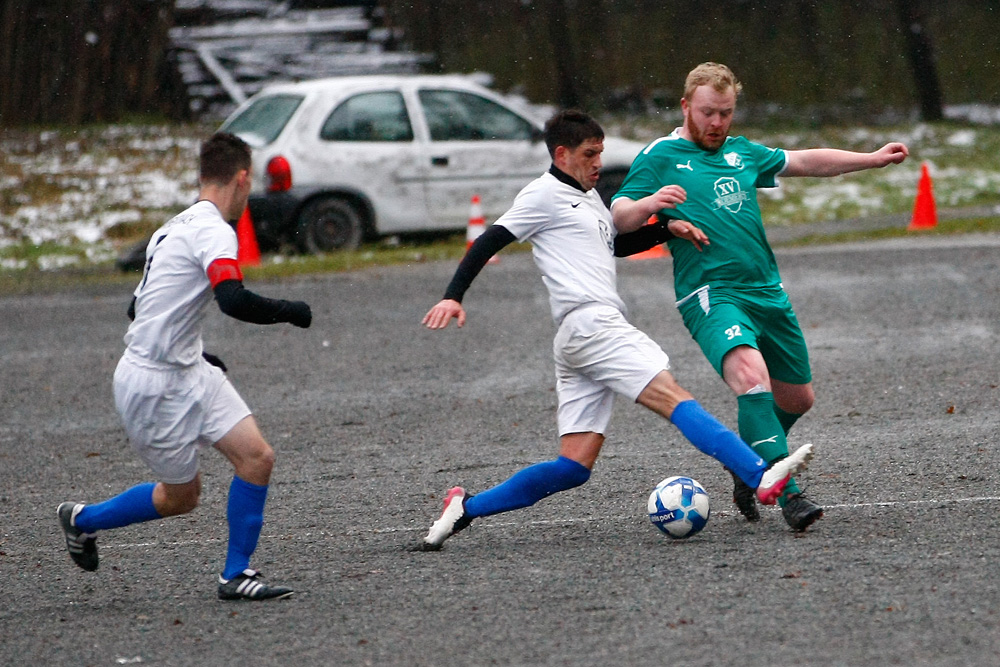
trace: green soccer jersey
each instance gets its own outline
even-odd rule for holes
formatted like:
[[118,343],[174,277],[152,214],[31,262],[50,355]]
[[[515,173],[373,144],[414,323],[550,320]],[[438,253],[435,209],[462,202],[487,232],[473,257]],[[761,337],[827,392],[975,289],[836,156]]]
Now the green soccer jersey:
[[729,137],[719,150],[710,152],[683,138],[675,131],[668,136],[652,141],[636,158],[621,188],[615,196],[638,200],[669,184],[679,184],[687,193],[686,201],[675,209],[662,209],[661,216],[693,222],[706,233],[710,242],[700,253],[691,242],[681,239],[671,239],[668,243],[673,258],[675,289],[678,301],[707,285],[714,287],[770,287],[779,285],[781,281],[775,258],[765,235],[756,190],[760,187],[776,187],[775,176],[786,164],[786,152],[754,143],[743,137]]

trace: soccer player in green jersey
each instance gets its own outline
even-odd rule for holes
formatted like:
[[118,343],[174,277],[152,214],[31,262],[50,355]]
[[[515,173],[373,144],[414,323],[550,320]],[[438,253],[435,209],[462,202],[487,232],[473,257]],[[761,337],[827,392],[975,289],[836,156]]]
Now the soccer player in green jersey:
[[[795,422],[814,404],[814,394],[805,338],[782,285],[775,258],[766,237],[757,200],[756,188],[776,186],[776,176],[831,176],[900,163],[909,155],[906,145],[894,141],[869,154],[829,148],[790,150],[771,148],[728,134],[741,86],[728,66],[704,62],[688,74],[682,100],[683,126],[649,144],[635,160],[611,207],[615,225],[620,231],[637,230],[637,234],[618,236],[620,256],[667,239],[672,256],[677,304],[685,324],[713,366],[738,397],[738,433],[769,463],[788,456],[787,433]],[[779,501],[786,522],[800,532],[822,516],[822,508],[804,496],[793,479]],[[734,477],[734,501],[748,521],[760,520],[753,493]],[[690,243],[666,233],[670,222],[689,221],[703,234],[703,243]],[[686,191],[686,200],[674,208],[666,208],[667,189],[679,185]],[[652,215],[659,215],[660,222],[642,227]],[[644,243],[637,245],[629,236],[642,237]]]

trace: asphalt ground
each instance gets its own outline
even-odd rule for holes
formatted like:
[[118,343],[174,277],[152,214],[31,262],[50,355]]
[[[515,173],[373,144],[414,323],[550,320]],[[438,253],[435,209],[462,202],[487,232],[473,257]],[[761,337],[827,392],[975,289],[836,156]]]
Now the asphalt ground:
[[[772,508],[758,525],[744,522],[729,503],[730,482],[722,467],[687,444],[671,425],[621,399],[591,482],[519,512],[479,520],[435,554],[412,551],[440,510],[444,490],[457,483],[479,491],[556,452],[550,316],[545,291],[528,254],[507,254],[486,269],[466,297],[467,327],[430,333],[418,322],[443,291],[455,265],[431,263],[249,286],[263,294],[309,300],[315,312],[313,328],[257,327],[212,314],[206,333],[207,349],[222,358],[279,454],[255,565],[271,580],[298,590],[290,600],[264,603],[218,602],[214,580],[226,553],[225,498],[232,473],[220,454],[202,454],[203,504],[193,514],[101,534],[101,567],[95,574],[76,569],[65,552],[54,509],[61,500],[99,501],[149,477],[126,443],[111,397],[111,377],[122,347],[129,290],[95,287],[51,296],[0,297],[0,664],[21,665],[487,665],[650,665],[996,665],[1000,651],[1000,476],[997,314],[1000,310],[1000,236],[968,236],[778,250],[783,275],[810,344],[818,402],[792,433],[793,445],[813,441],[818,455],[801,481],[827,515],[805,534],[792,533]],[[726,423],[735,426],[735,401],[687,336],[673,302],[668,260],[620,261],[619,286],[636,323],[668,350],[677,378]],[[701,480],[713,499],[707,529],[687,542],[665,539],[644,516],[646,497],[658,481],[678,473]]]

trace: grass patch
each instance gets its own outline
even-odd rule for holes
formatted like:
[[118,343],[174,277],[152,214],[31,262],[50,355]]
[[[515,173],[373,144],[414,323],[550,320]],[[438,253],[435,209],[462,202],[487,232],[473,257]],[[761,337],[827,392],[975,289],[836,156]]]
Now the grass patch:
[[[298,277],[360,270],[380,266],[405,265],[438,261],[458,262],[464,256],[466,248],[464,233],[443,238],[396,247],[387,247],[382,244],[369,244],[357,250],[315,255],[266,255],[260,266],[243,268],[247,283],[279,281]],[[36,264],[21,270],[0,270],[0,295],[44,294],[102,287],[132,289],[139,280],[140,272],[121,272],[109,265],[91,266],[84,265],[56,270],[40,270]],[[973,217],[940,221],[935,227],[918,231],[909,231],[904,227],[808,235],[792,240],[773,243],[774,247],[797,247],[924,236],[943,236],[976,233],[1000,233],[1000,217]],[[502,252],[530,252],[530,244],[514,243]]]
[[244,268],[244,275],[249,280],[269,280],[301,275],[343,272],[378,266],[401,265],[448,260],[458,261],[465,254],[465,234],[457,234],[452,236],[432,241],[389,247],[382,244],[368,244],[355,251],[340,251],[326,254],[310,255],[282,255],[266,256],[261,266]]
[[[357,250],[313,255],[264,255],[261,265],[243,267],[243,273],[249,285],[256,281],[268,282],[304,276],[353,271],[380,266],[405,265],[438,261],[459,262],[466,252],[465,234],[461,233],[426,241],[420,241],[392,247],[381,244],[368,244]],[[0,295],[47,293],[104,285],[134,287],[141,275],[140,271],[122,272],[113,267],[110,262],[98,265],[81,264],[55,270],[41,269],[36,257],[48,257],[54,252],[72,255],[67,249],[48,244],[33,249],[36,258],[27,260],[29,265],[18,270],[0,270]],[[504,249],[503,254],[530,251],[530,244],[515,243]]]
[[121,288],[126,289],[134,287],[138,279],[138,274],[120,272],[110,267],[88,267],[77,269],[65,269],[57,271],[44,271],[34,268],[13,271],[5,270],[0,272],[0,295],[9,296],[18,295],[47,294],[65,292],[96,287]]
[[172,216],[168,214],[153,216],[147,213],[140,220],[119,222],[108,227],[105,231],[105,238],[120,245],[131,243],[136,243],[140,240],[149,238],[164,222]]
[[38,244],[23,239],[20,243],[6,247],[0,253],[0,267],[18,266],[29,269],[36,269],[47,270],[87,263],[88,259],[86,249],[78,245],[69,246],[56,242],[45,242]]
[[1000,233],[1000,217],[974,217],[970,218],[940,221],[935,227],[912,231],[904,227],[893,227],[874,230],[852,231],[829,234],[812,234],[796,239],[772,244],[776,247],[798,247],[825,244],[844,243],[921,236],[943,236],[974,233]]

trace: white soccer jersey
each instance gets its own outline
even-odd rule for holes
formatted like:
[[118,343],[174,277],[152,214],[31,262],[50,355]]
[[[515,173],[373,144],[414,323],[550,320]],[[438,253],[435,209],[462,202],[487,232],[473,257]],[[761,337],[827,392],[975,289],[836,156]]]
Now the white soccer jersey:
[[210,265],[219,258],[236,262],[238,247],[236,234],[212,202],[200,201],[173,218],[153,234],[146,251],[146,264],[143,277],[136,290],[135,317],[124,338],[129,352],[153,363],[186,366],[194,364],[200,359],[203,348],[201,329],[206,307],[213,297],[208,271]]
[[617,293],[614,248],[615,230],[610,213],[595,189],[584,192],[547,172],[527,185],[516,197],[511,208],[494,223],[507,229],[520,241],[532,243],[534,259],[549,292],[552,315],[557,324],[571,311],[585,304],[606,304],[625,313],[625,306]]

